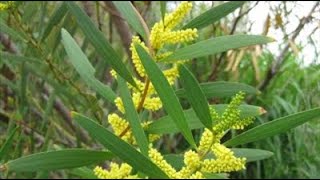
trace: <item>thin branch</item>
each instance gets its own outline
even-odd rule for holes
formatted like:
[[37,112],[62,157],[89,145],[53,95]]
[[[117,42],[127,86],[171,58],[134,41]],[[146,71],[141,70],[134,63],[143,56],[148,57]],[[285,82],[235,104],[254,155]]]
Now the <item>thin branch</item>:
[[110,14],[114,24],[119,34],[122,41],[123,46],[124,46],[127,53],[129,57],[131,57],[130,44],[131,44],[132,34],[128,25],[121,16],[119,12],[113,3],[109,1],[105,1],[104,4],[105,4],[104,9],[107,10]]
[[[269,84],[273,78],[278,72],[285,59],[285,56],[289,49],[290,45],[289,42],[281,52],[279,56],[275,59],[267,71],[265,77],[264,81],[261,81],[263,82],[259,84],[258,89],[261,91],[265,89]],[[308,15],[300,20],[300,22],[296,29],[295,28],[294,33],[290,39],[293,41],[294,41],[301,31],[306,24],[312,19],[312,15],[314,11],[319,4],[319,2],[317,2],[312,8]]]

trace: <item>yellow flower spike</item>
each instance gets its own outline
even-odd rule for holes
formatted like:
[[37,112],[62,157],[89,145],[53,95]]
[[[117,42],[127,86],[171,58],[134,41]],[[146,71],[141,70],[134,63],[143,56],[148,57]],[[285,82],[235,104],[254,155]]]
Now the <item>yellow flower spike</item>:
[[160,34],[164,33],[164,27],[162,21],[159,23],[154,23],[156,24],[152,27],[150,35],[150,42],[151,46],[155,49],[159,49],[163,46],[164,42],[161,38],[162,38],[164,37]]
[[[117,105],[118,110],[122,113],[126,113],[125,112],[124,108],[123,103],[120,97],[118,97],[114,100],[116,107]],[[138,105],[140,100],[140,95],[142,94],[138,93],[133,93],[132,98],[135,108],[137,108]]]
[[96,166],[93,171],[94,171],[94,174],[100,179],[108,179],[109,173],[108,171],[103,169],[99,166]]
[[[108,115],[108,120],[114,132],[114,134],[118,136],[125,131],[125,130],[129,125],[129,123],[124,119],[118,116],[118,115],[114,113]],[[126,131],[126,133],[120,138],[123,140],[133,145],[137,145],[136,141],[134,137],[131,129],[130,129]],[[160,135],[156,134],[149,134],[149,142],[152,142],[158,140],[160,137]],[[143,122],[142,125],[142,126],[145,130],[147,127],[151,122]]]
[[149,157],[153,163],[154,163],[164,172],[170,177],[168,178],[176,178],[177,174],[175,169],[169,164],[164,159],[162,155],[155,149],[150,146],[148,154],[149,154]]
[[167,52],[159,54],[156,55],[156,61],[160,61],[160,60],[169,56],[174,52],[168,51],[170,52]]
[[126,163],[122,163],[118,171],[119,171],[119,175],[121,179],[122,178],[129,176],[132,170],[132,167]]
[[205,129],[200,140],[199,146],[198,149],[199,152],[204,153],[210,148],[213,143],[219,143],[220,141],[221,136],[222,138],[223,133],[217,134],[213,134],[209,129],[205,128]]
[[151,111],[156,111],[160,109],[161,107],[162,109],[162,103],[159,97],[146,97],[146,99],[145,99],[143,107],[146,109],[150,110]]
[[181,43],[191,41],[198,37],[197,30],[198,29],[187,29],[185,30],[180,30],[171,32],[167,32],[163,33],[163,39],[166,43],[171,44]]
[[201,172],[199,171],[195,172],[195,173],[191,175],[189,179],[205,179],[205,178]]
[[171,29],[175,27],[177,24],[181,22],[181,21],[190,10],[192,7],[192,3],[190,3],[186,1],[185,1],[181,3],[180,4],[174,12],[165,15],[164,21],[165,22],[161,21],[155,24],[151,30],[150,36],[150,40],[151,46],[155,49],[160,49],[166,42],[167,44],[166,37],[166,33],[170,33]]
[[123,163],[119,166],[118,164],[112,162],[110,165],[110,169],[109,171],[105,170],[98,166],[94,168],[94,173],[98,178],[103,179],[127,179],[133,177],[138,178],[138,176],[136,175],[130,175],[131,171],[132,171],[132,167],[129,165],[125,163]]
[[245,129],[243,128],[251,124],[252,123],[253,123],[254,118],[252,117],[247,117],[249,118],[242,119],[235,122],[235,124],[230,128],[235,129]]
[[132,53],[132,60],[136,70],[141,77],[145,77],[145,71],[140,59],[140,58],[135,48],[135,45],[136,43],[140,45],[147,51],[148,51],[148,49],[144,43],[142,42],[138,36],[133,36],[131,46],[130,44],[130,49]]
[[233,152],[229,149],[222,145],[218,143],[215,143],[212,147],[213,152],[216,157],[216,159],[207,159],[203,161],[201,171],[206,172],[214,173],[227,172],[237,171],[245,169],[245,163],[246,159],[244,158],[239,158],[235,157]]
[[167,70],[163,71],[164,74],[168,81],[170,85],[173,85],[175,81],[179,75],[178,67],[179,66],[175,65],[173,67]]
[[127,83],[129,89],[133,90],[131,91],[138,93],[136,92],[142,93],[144,89],[145,85],[145,83],[141,82],[141,81],[134,77],[135,78],[133,78],[138,87],[138,89],[133,86],[129,83]]
[[180,3],[176,10],[170,14],[166,14],[164,20],[164,28],[167,30],[171,30],[173,28],[182,21],[182,20],[191,9],[192,7],[192,3],[185,1],[181,3]]
[[240,112],[239,107],[244,98],[244,92],[240,92],[233,97],[230,103],[227,107],[222,116],[219,116],[213,108],[211,110],[211,115],[214,119],[218,120],[218,122],[213,128],[214,131],[221,132],[228,130],[229,128],[238,129],[242,129],[252,123],[254,118],[250,117],[242,119],[240,117]]
[[123,113],[125,112],[124,108],[123,103],[120,97],[117,97],[114,101],[115,104],[119,111]]
[[199,155],[195,152],[191,150],[185,152],[184,157],[184,162],[185,166],[177,173],[177,176],[180,178],[189,178],[201,165],[201,161]]
[[[119,136],[126,128],[129,124],[128,122],[117,115],[118,114],[113,113],[108,115],[108,121],[110,124],[115,134],[115,135]],[[126,132],[126,134],[121,137],[121,139],[127,142],[132,144],[134,140],[131,130],[130,130]]]
[[161,137],[161,135],[155,134],[149,134],[148,139],[149,137],[149,142],[153,142],[159,140]]
[[184,161],[185,165],[191,168],[191,169],[195,169],[199,167],[201,164],[199,155],[195,152],[191,150],[190,150],[186,152],[185,151],[184,157]]

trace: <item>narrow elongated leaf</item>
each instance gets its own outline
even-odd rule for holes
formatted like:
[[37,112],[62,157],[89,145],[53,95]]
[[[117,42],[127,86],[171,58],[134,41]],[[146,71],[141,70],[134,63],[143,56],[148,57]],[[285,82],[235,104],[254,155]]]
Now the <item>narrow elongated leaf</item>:
[[210,129],[212,128],[212,121],[208,104],[207,100],[199,85],[199,84],[196,79],[192,74],[185,66],[186,65],[180,65],[179,68],[180,79],[185,90],[185,94],[186,94],[188,100],[197,116],[203,124],[206,127]]
[[257,161],[269,158],[269,157],[273,156],[273,152],[268,151],[259,149],[255,149],[239,148],[231,148],[231,149],[236,157],[245,157],[247,162]]
[[211,24],[219,20],[243,5],[245,3],[242,1],[231,1],[218,6],[212,8],[193,19],[187,24],[183,27],[183,29],[190,28],[195,28],[199,29]]
[[81,177],[79,178],[90,179],[98,179],[96,175],[94,174],[93,170],[86,167],[81,167],[79,168],[78,168],[70,170],[70,174],[72,174]]
[[[220,81],[216,81],[218,82],[214,82],[202,83],[201,82],[200,87],[207,98],[217,97],[220,98],[226,97],[230,97],[241,91],[247,94],[256,95],[261,93],[255,88],[251,86],[241,83],[232,82]],[[180,89],[176,91],[176,95],[179,97],[186,97],[186,94],[185,89]]]
[[139,117],[134,105],[133,101],[126,83],[121,77],[118,77],[119,88],[120,90],[120,95],[124,106],[126,119],[129,123],[132,130],[134,136],[141,151],[143,155],[148,156],[148,140],[142,127],[140,122]]
[[110,44],[106,39],[102,33],[96,26],[92,21],[80,7],[73,2],[66,2],[70,11],[76,19],[79,26],[82,30],[85,35],[91,43],[95,48],[95,49],[102,57],[102,58],[106,60],[117,73],[127,81],[134,86],[136,86],[135,82],[133,79],[131,74],[126,67],[119,56],[115,51]]
[[8,162],[6,165],[9,171],[22,172],[34,172],[39,171],[54,170],[71,168],[80,167],[93,164],[102,162],[113,157],[113,156],[110,152],[97,151],[81,149],[69,149],[67,150],[63,150],[47,152],[43,152],[22,157]]
[[166,1],[160,1],[160,8],[162,20],[164,23],[164,19],[166,11]]
[[138,13],[137,11],[130,1],[113,1],[113,3],[121,14],[127,21],[132,27],[135,31],[139,33],[146,42],[147,39],[147,33],[146,33]]
[[320,108],[316,108],[314,109],[308,110],[284,117],[265,123],[249,130],[223,143],[227,146],[234,146],[256,141],[281,133],[298,126],[308,121],[316,119],[320,119]]
[[47,25],[42,36],[41,42],[42,41],[44,41],[48,36],[53,29],[53,27],[60,23],[60,22],[66,14],[68,10],[67,5],[63,2],[55,11],[52,16],[51,16]]
[[[156,134],[173,133],[180,132],[179,128],[177,128],[173,122],[172,118],[169,116],[165,116],[161,118],[152,123],[148,126],[147,132]],[[265,112],[263,108],[257,106],[247,105],[240,105],[239,110],[240,108],[240,118],[244,118],[252,116],[257,116],[262,114]],[[188,124],[191,129],[197,129],[202,128],[204,127],[196,115],[193,109],[189,109],[184,111],[185,116]],[[221,104],[217,105],[210,105],[215,108],[219,115],[223,113],[227,106],[227,104]]]
[[103,127],[87,117],[86,117],[75,112],[72,112],[72,116],[77,123],[83,128],[87,130],[91,136],[98,141],[104,146],[121,159],[139,171],[140,171],[151,177],[156,178],[168,178],[166,174],[157,166],[149,159],[143,155],[130,145],[122,140],[118,137],[113,134]]
[[84,53],[82,51],[75,41],[68,32],[64,29],[61,30],[62,36],[62,42],[68,55],[70,58],[71,63],[82,78],[89,86],[95,90],[102,96],[107,100],[112,103],[113,103],[116,96],[114,92],[113,92],[111,88],[103,84],[94,77],[95,69],[94,69]]
[[256,35],[231,35],[227,36],[224,36],[213,38],[195,43],[195,44],[190,45],[177,50],[171,55],[166,58],[165,58],[161,61],[166,61],[185,60],[204,56],[209,55],[211,55],[223,52],[229,50],[253,45],[262,44],[274,41],[274,40],[268,37]]
[[181,106],[178,99],[169,83],[164,75],[153,59],[150,56],[143,48],[141,45],[137,44],[136,46],[137,52],[140,57],[142,63],[148,76],[159,96],[163,104],[164,108],[168,114],[172,119],[174,123],[178,128],[186,139],[190,144],[190,145],[194,147],[196,146],[190,129],[188,125]]
[[18,127],[16,127],[9,135],[5,142],[1,145],[0,154],[0,162],[3,159],[8,152],[10,148],[11,144],[12,146],[13,138],[14,136],[17,131]]

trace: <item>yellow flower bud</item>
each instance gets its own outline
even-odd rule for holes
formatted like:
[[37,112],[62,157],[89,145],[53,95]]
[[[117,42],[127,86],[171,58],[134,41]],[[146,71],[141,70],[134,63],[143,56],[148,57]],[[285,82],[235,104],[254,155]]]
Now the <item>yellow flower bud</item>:
[[171,178],[175,178],[176,176],[176,170],[169,164],[168,164],[166,160],[164,160],[163,156],[155,149],[151,147],[150,146],[148,154],[151,160],[154,163],[164,172]]

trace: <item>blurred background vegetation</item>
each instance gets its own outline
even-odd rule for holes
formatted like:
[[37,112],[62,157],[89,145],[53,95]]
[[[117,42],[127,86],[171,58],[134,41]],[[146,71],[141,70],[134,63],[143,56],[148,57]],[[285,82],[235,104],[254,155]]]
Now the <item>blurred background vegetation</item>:
[[[16,125],[20,130],[14,136],[12,147],[2,159],[3,161],[38,152],[69,147],[82,147],[101,148],[83,131],[72,122],[69,111],[74,110],[95,118],[105,123],[106,115],[116,109],[112,106],[104,102],[89,89],[66,59],[66,55],[61,42],[60,28],[66,28],[75,38],[96,69],[96,77],[102,82],[116,89],[116,84],[111,77],[106,61],[99,56],[79,29],[74,19],[66,10],[60,8],[61,2],[21,2],[17,3],[17,10],[0,11],[0,144],[2,145]],[[248,103],[262,107],[268,112],[256,120],[256,125],[301,111],[320,106],[320,5],[317,1],[303,2],[260,2],[250,1],[226,17],[199,32],[199,39],[235,34],[262,34],[275,38],[276,42],[267,45],[248,47],[194,60],[190,67],[200,82],[217,81],[228,81],[245,83],[255,87],[262,92],[258,96],[246,98]],[[245,171],[232,174],[232,178],[320,178],[320,121],[311,121],[280,135],[243,146],[268,150],[274,152],[274,156],[266,160],[249,163]],[[78,3],[92,19],[112,44],[115,50],[125,59],[129,58],[131,38],[135,33],[124,20],[111,2],[99,2],[83,1]],[[150,27],[161,18],[159,2],[143,1],[131,1]],[[169,135],[159,142],[159,147],[168,152],[179,152],[183,145],[180,135]],[[186,21],[212,7],[224,3],[216,1],[194,2],[194,7]],[[65,171],[56,171],[48,176],[52,178],[74,177]],[[8,177],[33,178],[36,174],[9,174]],[[167,11],[171,11],[179,3],[175,1],[167,1]],[[229,99],[212,99],[211,103],[228,102]],[[39,172],[36,177],[46,177]],[[6,178],[4,174],[0,178]]]

